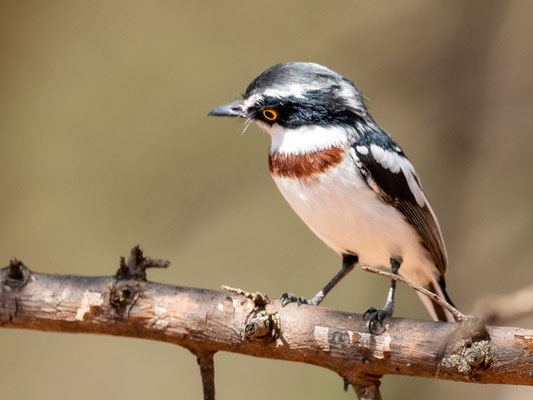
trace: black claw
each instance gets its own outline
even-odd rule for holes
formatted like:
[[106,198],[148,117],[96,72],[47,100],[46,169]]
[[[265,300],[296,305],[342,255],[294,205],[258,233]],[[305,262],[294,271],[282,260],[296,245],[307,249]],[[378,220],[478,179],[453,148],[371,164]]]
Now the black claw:
[[385,310],[378,310],[371,306],[363,315],[363,320],[366,320],[368,316],[369,323],[368,321],[368,326],[370,333],[377,334],[383,326],[383,322],[385,318],[390,316],[393,314],[389,311]]
[[295,302],[299,305],[304,304],[311,304],[310,301],[305,298],[300,296],[296,296],[295,294],[291,293],[283,293],[280,298],[282,307],[285,307],[287,304]]
[[289,303],[294,301],[293,299],[294,295],[291,293],[283,293],[280,298],[282,308],[283,307],[284,307]]
[[366,320],[367,317],[373,314],[378,310],[373,307],[371,307],[367,309],[363,315],[363,320]]

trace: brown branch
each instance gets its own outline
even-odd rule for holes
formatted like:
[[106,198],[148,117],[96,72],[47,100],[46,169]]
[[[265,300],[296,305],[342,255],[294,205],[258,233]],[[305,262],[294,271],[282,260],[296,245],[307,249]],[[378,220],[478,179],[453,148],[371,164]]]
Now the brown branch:
[[484,297],[477,301],[474,307],[474,312],[482,318],[488,323],[500,323],[516,319],[525,315],[533,313],[533,285],[529,285],[514,292],[502,295],[493,295]]
[[[212,355],[217,351],[227,351],[261,357],[309,363],[335,371],[343,378],[346,386],[352,385],[361,399],[379,399],[379,377],[388,374],[410,375],[467,382],[533,385],[533,330],[488,326],[484,335],[477,333],[478,327],[463,323],[446,323],[394,318],[386,320],[383,332],[378,335],[370,334],[362,315],[303,305],[290,304],[282,308],[279,300],[245,292],[232,293],[167,285],[136,279],[121,279],[117,276],[97,277],[51,275],[32,272],[17,260],[0,271],[0,326],[60,332],[81,332],[143,338],[172,343],[185,347],[198,356],[202,374],[206,399],[214,399],[213,366]],[[141,256],[133,265],[153,265]]]
[[204,396],[204,400],[215,400],[215,392],[214,369],[214,361],[213,359],[214,353],[210,352],[209,353],[198,355],[197,359],[200,369],[202,380],[203,390]]

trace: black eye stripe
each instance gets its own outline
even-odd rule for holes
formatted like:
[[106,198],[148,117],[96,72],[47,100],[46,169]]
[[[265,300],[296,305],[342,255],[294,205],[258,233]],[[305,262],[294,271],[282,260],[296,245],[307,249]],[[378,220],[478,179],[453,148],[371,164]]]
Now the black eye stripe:
[[[301,97],[290,96],[282,99],[277,97],[266,96],[261,99],[249,109],[250,113],[257,118],[269,124],[275,123],[287,128],[295,128],[307,125],[329,126],[338,125],[353,126],[369,117],[360,110],[356,110],[344,104],[342,100],[338,98],[332,98],[332,93],[325,94],[318,91],[308,91]],[[269,119],[262,113],[266,110],[273,110],[278,113],[275,120]]]

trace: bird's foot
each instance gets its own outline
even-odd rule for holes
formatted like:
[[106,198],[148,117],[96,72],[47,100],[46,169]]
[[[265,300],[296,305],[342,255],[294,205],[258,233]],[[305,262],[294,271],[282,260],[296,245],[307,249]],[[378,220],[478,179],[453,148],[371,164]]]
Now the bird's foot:
[[303,304],[312,305],[317,305],[314,298],[310,300],[300,296],[296,296],[295,294],[291,293],[283,293],[280,298],[282,307],[285,307],[287,304],[296,302],[299,305]]
[[370,333],[374,334],[378,334],[383,326],[383,322],[387,316],[388,317],[392,316],[392,311],[385,309],[376,309],[373,307],[368,308],[363,315],[363,320],[366,320],[368,316],[368,326]]

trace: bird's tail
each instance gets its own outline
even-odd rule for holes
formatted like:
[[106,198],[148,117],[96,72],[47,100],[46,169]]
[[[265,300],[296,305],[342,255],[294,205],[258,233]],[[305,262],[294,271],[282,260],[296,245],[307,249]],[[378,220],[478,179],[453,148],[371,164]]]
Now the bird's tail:
[[[438,321],[452,322],[456,322],[456,320],[452,314],[441,306],[431,300],[426,296],[422,294],[417,292],[418,295],[421,300],[431,316],[433,320]],[[428,290],[436,294],[443,299],[445,299],[449,304],[453,305],[453,304],[445,289],[445,283],[444,278],[440,278],[438,282],[434,279],[429,282],[425,287]]]

